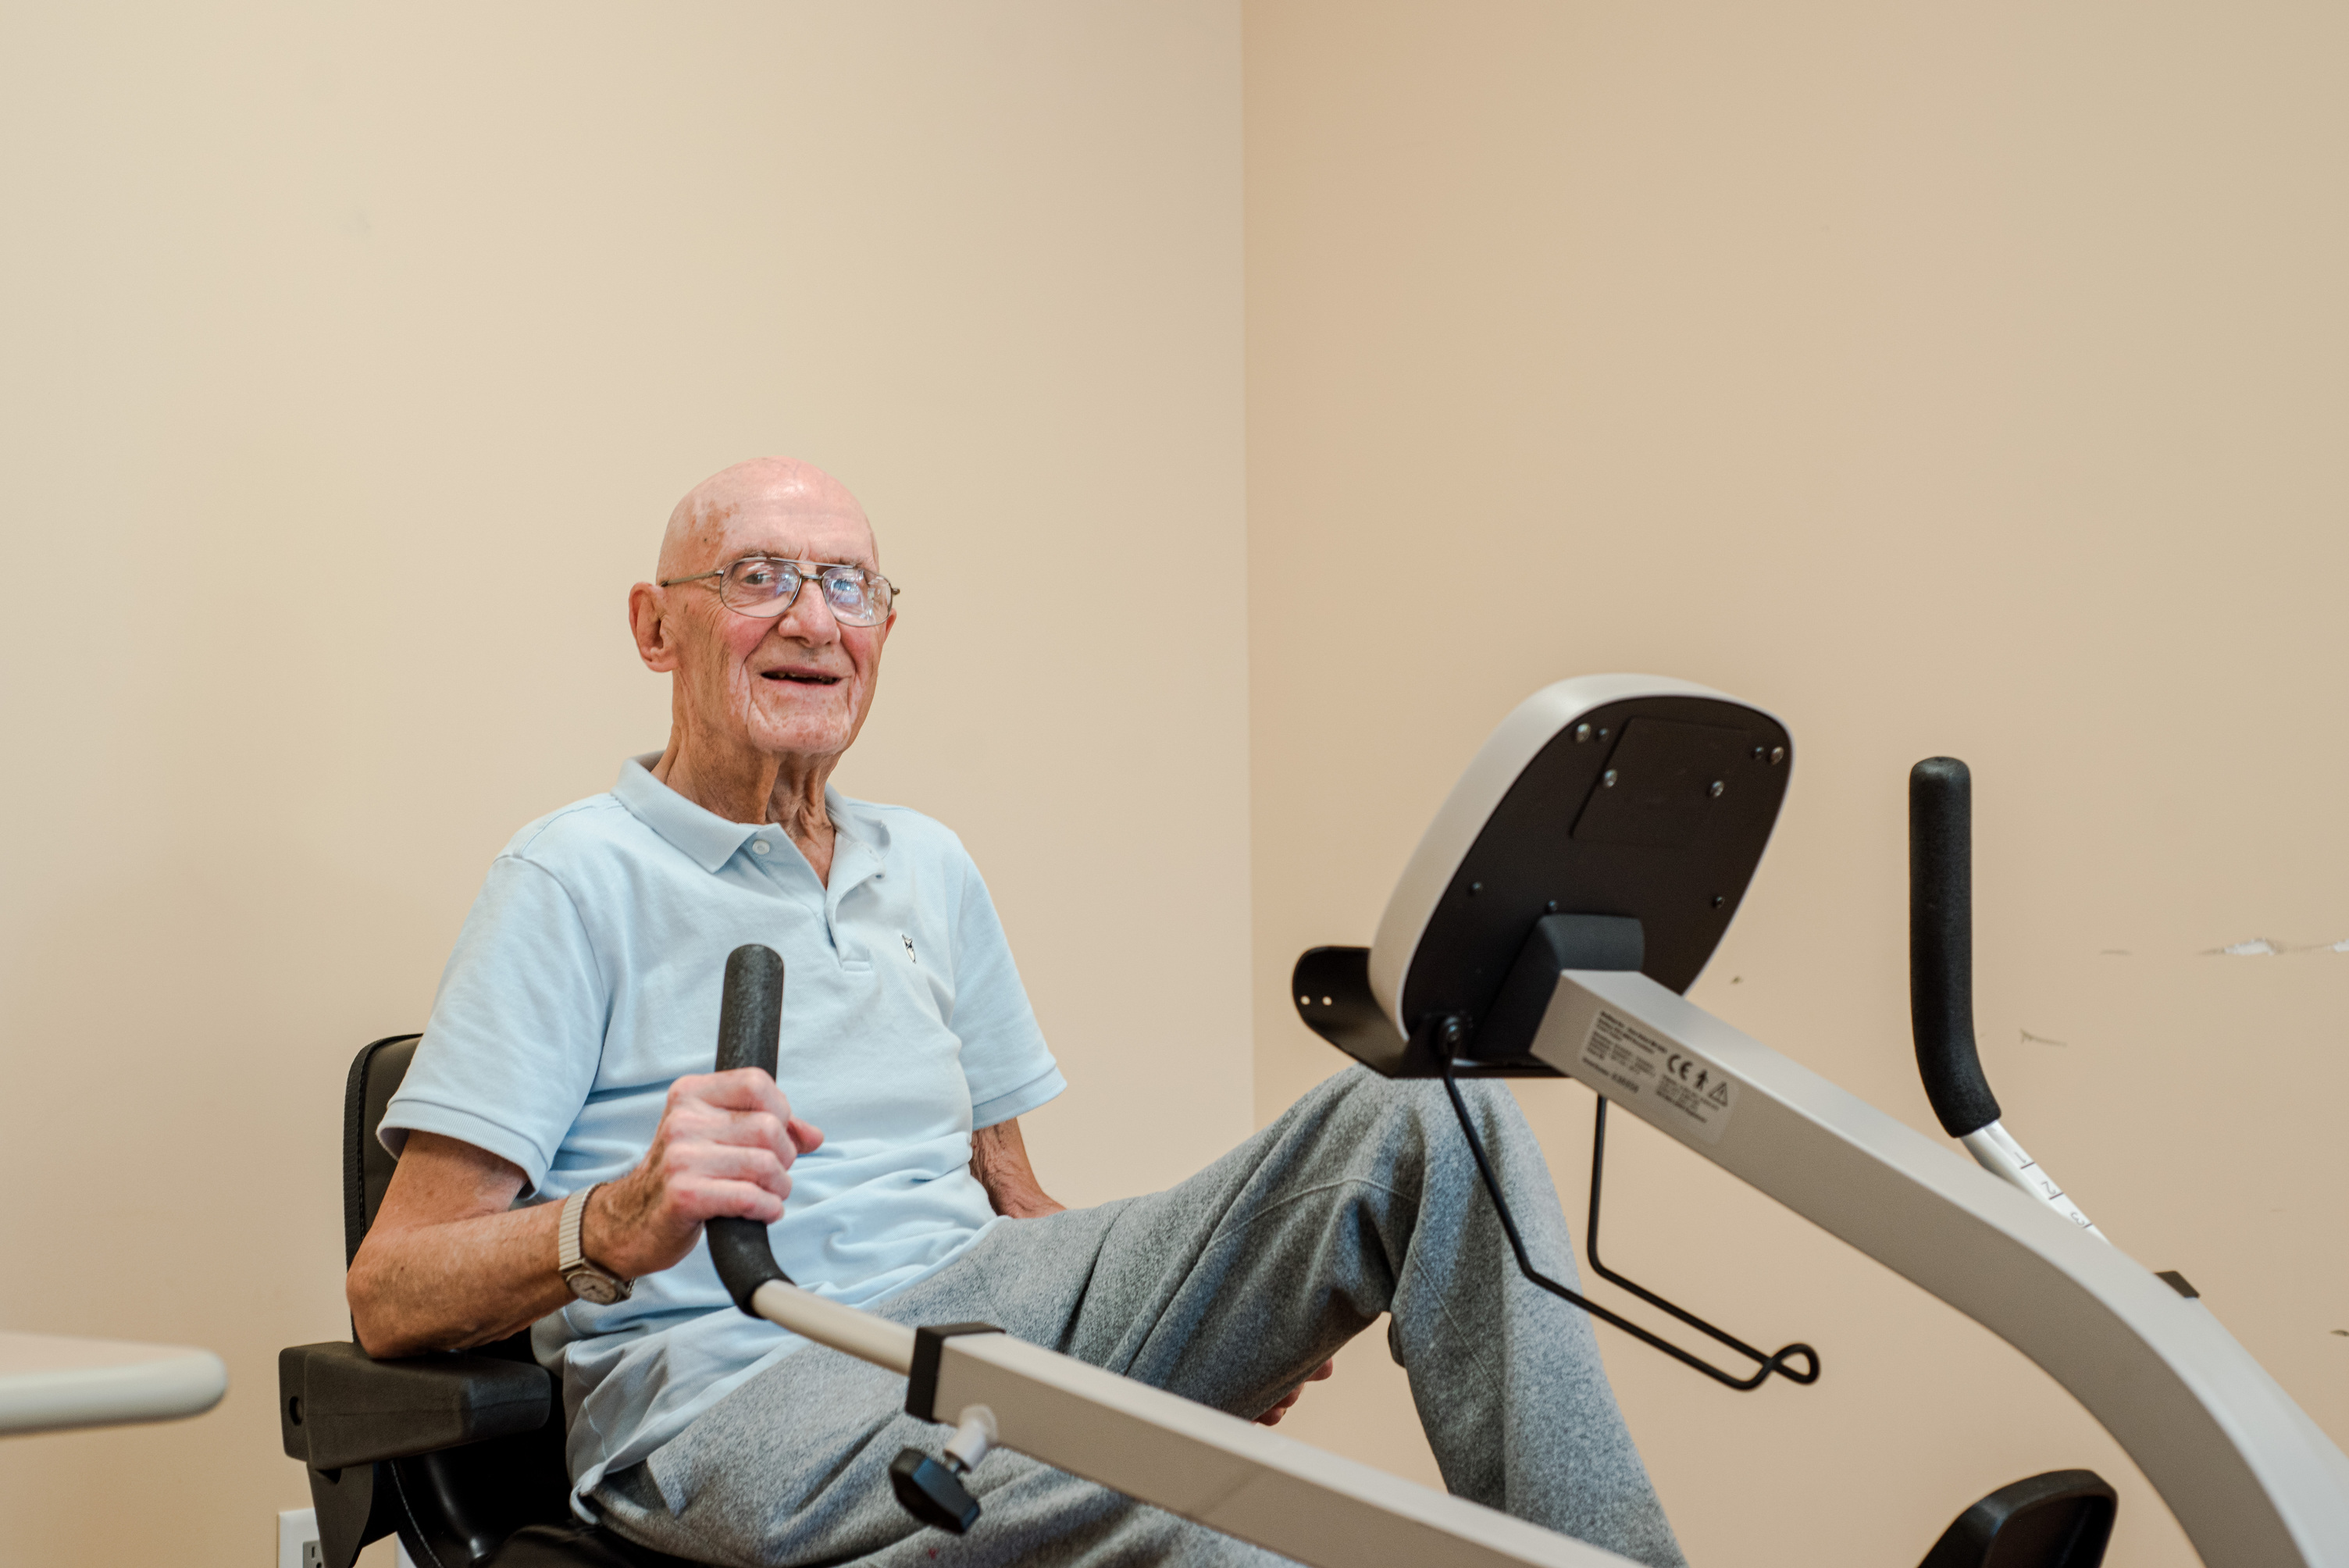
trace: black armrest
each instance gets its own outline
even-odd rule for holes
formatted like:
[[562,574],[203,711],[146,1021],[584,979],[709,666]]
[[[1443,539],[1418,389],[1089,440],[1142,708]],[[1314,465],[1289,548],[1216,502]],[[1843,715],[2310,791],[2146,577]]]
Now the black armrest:
[[552,1375],[535,1364],[460,1354],[376,1361],[354,1343],[333,1342],[285,1348],[279,1357],[281,1429],[285,1454],[320,1471],[427,1453],[492,1438],[534,1430],[544,1424],[553,1410]]

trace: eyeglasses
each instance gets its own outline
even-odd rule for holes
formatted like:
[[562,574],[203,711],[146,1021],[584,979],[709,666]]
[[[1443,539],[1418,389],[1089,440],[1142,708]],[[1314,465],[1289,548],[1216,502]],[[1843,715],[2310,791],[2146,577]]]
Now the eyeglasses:
[[776,618],[790,610],[806,581],[818,581],[824,603],[835,619],[845,625],[870,626],[888,617],[896,590],[887,578],[855,565],[796,561],[751,555],[718,570],[688,577],[659,581],[663,588],[714,578],[723,605],[737,614],[758,618]]

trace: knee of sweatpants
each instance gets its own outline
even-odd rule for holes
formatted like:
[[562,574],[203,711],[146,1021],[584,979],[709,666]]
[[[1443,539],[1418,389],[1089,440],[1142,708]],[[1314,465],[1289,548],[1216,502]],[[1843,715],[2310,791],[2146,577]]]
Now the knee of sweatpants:
[[1490,1159],[1506,1167],[1518,1158],[1518,1151],[1536,1147],[1533,1135],[1516,1096],[1503,1078],[1457,1078],[1453,1084],[1461,1103],[1456,1110],[1444,1083],[1439,1079],[1391,1080],[1387,1105],[1390,1115],[1409,1117],[1433,1163],[1448,1166],[1456,1161],[1465,1166],[1472,1159],[1467,1140],[1461,1132],[1459,1109],[1466,1111],[1466,1119]]
[[1391,1078],[1358,1063],[1335,1074],[1319,1085],[1299,1102],[1300,1107],[1319,1103],[1330,1116],[1380,1118],[1399,1113],[1415,1114],[1423,1110],[1426,1091],[1433,1089],[1440,1099],[1442,1088],[1435,1080]]
[[[1333,1078],[1325,1087],[1332,1098],[1327,1110],[1328,1120],[1361,1141],[1390,1145],[1399,1140],[1436,1150],[1457,1139],[1455,1119],[1442,1081],[1429,1078],[1392,1078],[1359,1066]],[[1471,1081],[1459,1086],[1480,1129],[1492,1125],[1492,1113],[1484,1108],[1485,1085]]]
[[[1350,1145],[1418,1150],[1423,1158],[1441,1163],[1470,1158],[1444,1082],[1433,1078],[1392,1078],[1359,1065],[1332,1076],[1298,1102],[1291,1113],[1344,1139]],[[1530,1136],[1515,1097],[1501,1079],[1459,1079],[1455,1086],[1480,1140],[1495,1158]]]
[[1297,1099],[1277,1122],[1275,1136],[1285,1145],[1323,1147],[1351,1151],[1356,1158],[1374,1149],[1388,1150],[1424,1126],[1422,1091],[1433,1086],[1441,1096],[1441,1086],[1389,1078],[1358,1064],[1332,1075]]
[[[1456,1079],[1456,1087],[1472,1117],[1485,1127],[1523,1122],[1523,1117],[1517,1100],[1504,1079],[1494,1078]],[[1429,1087],[1440,1104],[1445,1098],[1441,1081],[1429,1080]],[[1447,1119],[1451,1119],[1450,1106],[1443,1105]]]
[[[1452,1124],[1455,1119],[1444,1082],[1435,1078],[1390,1078],[1358,1064],[1326,1081],[1321,1089],[1376,1112],[1408,1115]],[[1482,1125],[1520,1117],[1514,1097],[1500,1078],[1458,1078],[1454,1084],[1472,1116]]]

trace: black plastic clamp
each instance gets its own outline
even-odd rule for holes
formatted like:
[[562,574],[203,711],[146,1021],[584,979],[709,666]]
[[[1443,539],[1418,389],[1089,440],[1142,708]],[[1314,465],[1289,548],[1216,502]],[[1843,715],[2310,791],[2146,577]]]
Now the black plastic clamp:
[[935,1413],[936,1382],[945,1340],[957,1336],[1004,1332],[997,1325],[971,1322],[935,1326],[920,1326],[916,1328],[916,1345],[909,1371],[905,1411],[917,1418],[931,1421],[949,1420]]

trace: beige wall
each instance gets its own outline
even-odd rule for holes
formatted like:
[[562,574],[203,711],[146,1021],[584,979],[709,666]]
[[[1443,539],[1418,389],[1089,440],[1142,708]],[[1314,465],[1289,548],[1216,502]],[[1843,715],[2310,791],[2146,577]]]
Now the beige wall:
[[[1261,0],[1247,12],[1249,444],[1258,1115],[1337,1066],[1286,1003],[1288,965],[1313,942],[1366,942],[1392,878],[1442,794],[1490,726],[1526,692],[1564,675],[1629,668],[1687,676],[1768,706],[1792,726],[1801,756],[1780,832],[1737,925],[1695,994],[1706,1006],[1922,1130],[1934,1130],[1909,1062],[1905,990],[1904,770],[1936,751],[1969,758],[1977,777],[1978,995],[1985,1057],[2013,1128],[2126,1249],[2193,1279],[2212,1308],[2337,1438],[2349,1438],[2349,1161],[2337,1124],[2348,1086],[2349,955],[2202,956],[2249,937],[2311,944],[2349,938],[2341,585],[2349,559],[2349,207],[2345,15],[2326,5],[1458,5]],[[2125,1459],[2049,1379],[1951,1312],[1640,1128],[1610,1161],[1609,1262],[1767,1345],[1805,1337],[1824,1353],[1821,1384],[1734,1396],[1601,1329],[1635,1432],[1695,1561],[1733,1564],[1910,1563],[1973,1496],[2038,1469],[2090,1464],[2125,1490],[2116,1563],[2146,1568],[2192,1556]],[[1396,1374],[1368,1336],[1299,1416],[1299,1433],[1430,1474]],[[1590,1097],[1538,1083],[1521,1092],[1579,1216]]]
[[[1030,1125],[1047,1180],[1079,1202],[1171,1181],[1337,1065],[1288,1014],[1287,965],[1309,943],[1363,940],[1412,840],[1489,724],[1543,681],[1618,667],[1692,676],[1779,710],[1803,749],[1780,838],[1699,999],[1920,1128],[1902,977],[1902,771],[1939,750],[1978,770],[1982,1037],[2011,1122],[2133,1253],[2180,1270],[2321,1421],[2345,1437],[2343,1101],[2349,956],[2205,957],[2229,942],[2348,938],[2335,703],[2344,481],[2344,22],[2316,5],[1907,8],[1257,3],[1247,16],[1247,421],[1242,422],[1241,21],[1230,4],[477,8],[335,13],[237,4],[21,15],[0,52],[0,273],[13,306],[0,387],[0,540],[16,592],[2,681],[19,749],[0,910],[0,1170],[11,1203],[4,1326],[209,1343],[231,1358],[230,1400],[195,1424],[0,1444],[0,1568],[91,1561],[249,1564],[302,1485],[274,1448],[273,1351],[342,1331],[333,1148],[343,1067],[369,1035],[416,1025],[483,865],[512,830],[660,741],[662,690],[632,662],[619,606],[678,490],[747,452],[797,451],[859,489],[907,594],[882,704],[843,782],[954,823],[987,869],[1073,1090]],[[1824,1382],[1740,1398],[1605,1336],[1634,1429],[1700,1562],[1911,1562],[1965,1501],[2033,1469],[2091,1463],[2127,1487],[2119,1563],[2189,1560],[2128,1465],[2057,1389],[1977,1328],[1635,1127],[1615,1157],[1616,1261],[1752,1336],[1819,1344]],[[1288,1429],[1429,1476],[1397,1374],[1367,1339]],[[1588,1100],[1568,1085],[1523,1093],[1578,1211]]]
[[989,878],[1072,1090],[1029,1125],[1047,1180],[1078,1202],[1162,1183],[1226,1147],[1249,1125],[1243,597],[1172,592],[1164,545],[1237,563],[1242,538],[1238,12],[1230,4],[326,7],[235,4],[16,10],[0,50],[0,268],[11,317],[0,376],[0,531],[7,563],[8,870],[0,882],[0,1190],[9,1193],[0,1326],[202,1343],[228,1357],[233,1392],[197,1423],[0,1444],[0,1563],[260,1564],[304,1483],[275,1441],[274,1350],[343,1333],[336,1152],[343,1072],[359,1043],[423,1019],[448,946],[491,856],[524,820],[608,785],[623,755],[662,744],[665,688],[635,664],[621,611],[676,495],[726,461],[778,449],[824,463],[866,500],[905,598],[876,713],[842,782],[957,826]]

